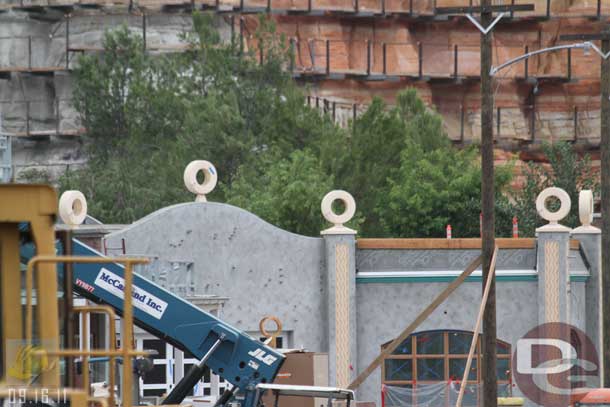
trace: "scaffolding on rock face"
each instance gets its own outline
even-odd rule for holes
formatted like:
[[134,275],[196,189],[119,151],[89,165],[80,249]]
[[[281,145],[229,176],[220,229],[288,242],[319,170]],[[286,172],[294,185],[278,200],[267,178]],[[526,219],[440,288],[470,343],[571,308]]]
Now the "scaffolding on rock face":
[[[600,118],[600,108],[595,106],[573,106],[561,111],[556,111],[553,107],[539,104],[523,104],[519,105],[503,105],[495,109],[494,126],[496,133],[496,144],[500,147],[517,150],[532,145],[538,146],[549,140],[570,142],[582,150],[595,149],[599,144],[598,125]],[[480,127],[480,108],[476,106],[466,106],[462,104],[458,108],[441,106],[435,106],[435,110],[443,116],[448,137],[456,144],[468,144],[477,141],[475,135]],[[350,102],[343,99],[310,95],[305,98],[306,105],[318,110],[322,114],[327,115],[339,126],[346,128],[368,109],[368,104]],[[587,139],[581,136],[587,134]],[[388,109],[393,108],[389,104]]]
[[[286,42],[294,52],[294,57],[286,67],[296,79],[303,81],[324,79],[329,80],[391,81],[395,80],[435,82],[443,86],[479,79],[479,45],[424,41],[395,42],[366,39],[360,40],[345,40],[313,38],[306,40],[291,38]],[[516,149],[525,144],[535,144],[547,139],[575,142],[585,149],[596,148],[599,138],[594,135],[599,116],[594,106],[574,105],[564,112],[552,113],[537,101],[541,99],[532,92],[524,104],[517,106],[497,106],[494,121],[498,145]],[[102,44],[78,44],[69,31],[71,18],[67,13],[64,33],[49,38],[40,36],[0,37],[0,45],[5,41],[17,41],[19,50],[10,61],[0,59],[0,79],[15,72],[42,75],[73,69],[73,57],[81,53],[103,51]],[[517,81],[518,85],[537,89],[547,83],[559,83],[588,78],[596,78],[598,64],[592,63],[596,57],[569,49],[552,52],[555,63],[551,63],[542,56],[526,59],[497,80]],[[22,136],[80,135],[84,130],[79,126],[63,125],[59,106],[55,109],[54,120],[35,117],[39,101],[22,101],[21,126],[17,126],[18,117],[8,117],[7,128],[13,128],[12,134]],[[473,135],[480,124],[479,109],[461,106],[447,110],[441,105],[438,109],[446,119],[448,135],[456,143],[467,143],[478,138]],[[128,19],[132,31],[142,30],[144,51],[153,53],[186,51],[190,44],[180,43],[153,44],[147,33],[155,13],[143,12]],[[325,99],[319,102],[322,113],[331,115],[335,122],[345,127],[366,109],[366,105]],[[59,45],[65,47],[65,61],[49,63],[47,58],[36,58],[37,51],[53,41],[64,42]],[[237,35],[242,49],[250,45],[254,50],[257,44],[247,44],[253,41],[243,16],[238,16],[239,31],[236,27],[236,14],[225,17],[230,18],[232,33]],[[516,45],[502,41],[502,60],[534,50],[534,45]],[[408,9],[420,7],[423,0],[408,0]],[[315,6],[324,6],[326,0],[306,0]],[[239,0],[240,7],[251,5],[254,0]],[[260,0],[272,8],[279,0]],[[360,10],[367,4],[364,0],[360,0]],[[438,8],[443,5],[442,0],[436,0]],[[205,0],[218,6],[219,1]],[[588,138],[578,137],[585,134]],[[569,135],[566,129],[572,129]],[[261,55],[252,56],[259,59]]]
[[[295,78],[304,79],[315,79],[320,78],[342,80],[347,78],[368,81],[390,80],[404,78],[415,80],[452,82],[468,80],[478,80],[480,74],[479,45],[452,44],[447,42],[413,41],[406,42],[362,40],[346,40],[311,38],[306,40],[290,38],[290,48],[294,50],[295,60],[290,70]],[[571,49],[559,49],[551,55],[561,63],[547,64],[548,56],[536,57],[532,63],[526,60],[498,80],[544,81],[568,82],[573,80],[575,76],[581,79],[590,79],[598,77],[589,70],[574,71],[573,66],[590,66],[591,57],[582,53],[573,53]],[[502,53],[508,57],[519,55],[530,50],[530,46],[514,45],[502,45]]]
[[57,99],[27,100],[6,100],[0,101],[0,114],[3,119],[0,129],[0,134],[12,137],[39,137],[62,136],[77,136],[82,135],[85,131],[80,122],[80,118],[72,104],[72,99]]
[[[455,16],[459,15],[457,4],[464,4],[453,0],[341,0],[337,1],[325,0],[0,0],[0,10],[19,9],[36,12],[49,7],[59,8],[98,7],[120,6],[129,8],[162,9],[209,10],[221,13],[241,13],[245,14],[266,12],[278,15],[308,15],[313,16],[330,15],[368,18],[376,16],[394,16],[412,19],[442,19],[443,16],[436,13],[436,8],[456,8]],[[566,17],[583,17],[600,19],[610,15],[610,5],[606,0],[578,1],[563,7],[556,7],[551,0],[528,1],[535,4],[534,10],[507,13],[511,19],[538,19],[542,20]],[[519,5],[523,0],[510,0],[503,3]],[[473,0],[466,3],[474,6],[479,5],[481,1]]]
[[[395,80],[402,79],[444,82],[448,81],[459,82],[466,80],[479,80],[479,45],[442,42],[420,41],[416,38],[412,41],[380,41],[372,39],[354,40],[343,40],[323,38],[289,38],[285,44],[294,51],[294,59],[288,68],[295,78],[303,80],[328,79],[335,80],[352,79],[366,81]],[[0,45],[8,45],[14,49],[9,60],[0,60],[0,77],[13,73],[52,74],[73,69],[74,56],[85,53],[104,51],[101,39],[84,44],[70,32],[70,22],[72,18],[68,13],[65,20],[65,33],[58,36],[26,36],[0,37]],[[533,81],[537,80],[567,82],[577,79],[598,78],[595,70],[579,68],[595,66],[591,64],[594,57],[563,48],[547,56],[540,56],[521,62],[499,79]],[[147,32],[152,29],[150,20],[157,15],[151,12],[127,17],[128,28],[135,32],[141,32],[144,51],[151,53],[167,53],[184,52],[192,46],[184,41],[169,42],[152,41]],[[504,59],[535,51],[534,44],[529,45],[507,44],[505,39],[501,48]],[[240,44],[251,42],[253,37],[247,30],[243,17],[239,18],[239,30],[235,30],[235,18],[231,15],[230,22],[232,32],[238,35]],[[65,57],[54,61],[48,54],[50,49],[64,48]],[[552,56],[554,63],[548,62]]]

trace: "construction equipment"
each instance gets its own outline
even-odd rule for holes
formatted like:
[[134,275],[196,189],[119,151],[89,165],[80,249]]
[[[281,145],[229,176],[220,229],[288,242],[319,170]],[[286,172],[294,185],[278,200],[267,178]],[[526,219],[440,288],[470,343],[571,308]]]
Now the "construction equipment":
[[[247,404],[251,404],[254,396],[254,389],[258,383],[269,383],[273,381],[284,359],[284,355],[215,317],[185,300],[150,281],[134,273],[132,297],[134,324],[183,351],[188,352],[200,360],[171,391],[162,404],[179,404],[189,393],[198,381],[203,377],[206,366],[233,385],[232,394],[240,390]],[[123,315],[124,279],[124,267],[116,263],[88,263],[73,265],[73,291],[98,304],[110,306],[119,315]],[[105,258],[102,254],[84,244],[76,239],[72,239],[72,254],[79,256],[86,256],[90,258]],[[32,249],[28,244],[21,247],[21,257],[25,260],[29,258]]]
[[[162,404],[179,404],[202,377],[205,365],[233,386],[230,391],[225,391],[215,405],[222,406],[236,402],[245,407],[254,407],[260,404],[260,395],[267,389],[262,386],[273,381],[284,359],[284,355],[133,272],[133,265],[148,263],[147,259],[127,258],[108,258],[75,239],[71,239],[56,247],[54,226],[57,207],[55,191],[47,186],[0,185],[0,281],[3,349],[2,358],[2,376],[7,387],[0,386],[0,398],[14,390],[13,383],[26,390],[23,397],[38,401],[39,391],[55,391],[76,407],[83,407],[92,402],[114,406],[114,391],[110,390],[107,398],[91,397],[87,369],[83,369],[83,390],[68,390],[60,386],[59,358],[80,358],[86,366],[90,357],[108,357],[110,364],[110,388],[114,389],[114,364],[119,356],[123,362],[122,387],[127,395],[132,383],[133,358],[148,354],[133,350],[133,323],[200,360],[173,389]],[[60,349],[58,291],[56,263],[62,263],[70,269],[74,290],[99,306],[73,308],[70,312],[106,314],[111,320],[117,314],[122,316],[121,349],[115,349],[113,340],[109,350]],[[347,396],[336,389],[314,388],[315,397],[353,399],[353,391]],[[25,319],[21,310],[22,274],[19,262],[27,262],[25,273],[26,306]],[[57,248],[75,256],[54,256]],[[130,397],[123,396],[122,406],[131,406]],[[36,308],[35,318],[33,313],[34,299]],[[72,295],[69,289],[64,296]]]

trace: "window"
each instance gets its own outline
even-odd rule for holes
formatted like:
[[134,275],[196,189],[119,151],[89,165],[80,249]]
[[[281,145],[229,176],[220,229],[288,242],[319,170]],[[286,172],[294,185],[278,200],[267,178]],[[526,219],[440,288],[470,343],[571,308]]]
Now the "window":
[[[284,338],[281,336],[277,336],[276,339],[276,348],[279,349],[283,349],[284,347]],[[264,343],[268,338],[266,337],[259,337],[259,341]]]
[[[413,397],[412,405],[425,403],[432,393],[424,391],[415,391],[419,386],[432,388],[432,385],[440,385],[462,380],[472,339],[472,332],[452,330],[437,330],[414,333],[401,343],[392,354],[386,357],[382,366],[382,383],[387,386],[391,386],[409,397]],[[507,342],[497,341],[497,373],[499,390],[510,386],[511,368],[511,347]],[[477,388],[481,381],[480,373],[478,368],[481,364],[480,353],[480,339],[477,344],[475,355],[472,361],[467,384],[467,397],[477,397]],[[389,342],[382,345],[382,349],[388,346]]]
[[[152,356],[153,364],[152,370],[146,373],[140,380],[141,396],[150,397],[162,397],[170,392],[177,382],[175,369],[180,360],[182,360],[182,365],[185,375],[193,365],[199,362],[192,354],[185,353],[181,357],[179,351],[163,341],[148,334],[138,334],[136,341],[138,350],[153,350],[156,354]],[[230,388],[231,384],[227,382],[215,375],[206,367],[203,378],[194,386],[187,396],[189,398],[197,398],[198,401],[205,400],[213,404],[226,388]]]

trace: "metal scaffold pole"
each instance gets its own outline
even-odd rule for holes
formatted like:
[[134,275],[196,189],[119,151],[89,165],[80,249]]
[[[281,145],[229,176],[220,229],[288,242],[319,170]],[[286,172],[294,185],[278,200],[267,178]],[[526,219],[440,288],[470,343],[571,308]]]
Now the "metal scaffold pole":
[[607,278],[610,268],[610,220],[610,90],[610,30],[607,28],[598,34],[572,34],[560,36],[560,40],[577,40],[592,41],[601,40],[601,50],[592,43],[587,41],[587,46],[595,51],[601,58],[601,73],[600,84],[601,106],[600,130],[601,170],[601,203],[602,225],[602,249],[601,253],[602,287],[602,350],[600,350],[600,359],[601,383],[603,387],[610,387],[610,333],[609,335],[610,325],[610,278]]
[[1,112],[0,115],[0,183],[7,183],[11,182],[12,178],[12,153],[11,138],[4,130]]

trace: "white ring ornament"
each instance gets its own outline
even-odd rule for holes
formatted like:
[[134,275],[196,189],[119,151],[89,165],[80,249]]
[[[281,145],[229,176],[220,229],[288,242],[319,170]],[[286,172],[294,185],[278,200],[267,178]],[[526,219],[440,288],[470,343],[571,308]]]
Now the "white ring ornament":
[[[536,208],[540,216],[551,224],[556,225],[562,219],[568,215],[571,207],[571,200],[567,192],[560,188],[554,187],[550,187],[543,190],[538,196],[536,200]],[[556,197],[560,202],[560,208],[554,212],[549,211],[546,207],[546,200],[551,197]]]
[[[322,232],[322,234],[354,234],[357,232],[342,225],[352,219],[356,210],[356,204],[352,195],[346,191],[340,190],[333,190],[325,195],[321,203],[321,210],[323,217],[335,226]],[[332,203],[337,200],[339,200],[343,202],[345,206],[343,213],[339,214],[335,213],[332,208]]]
[[[213,164],[205,160],[196,160],[189,163],[185,169],[183,178],[186,189],[196,195],[196,202],[207,202],[205,195],[213,191],[217,183],[218,174]],[[204,174],[204,179],[202,183],[199,183],[197,179],[197,175],[201,170]]]
[[85,196],[80,191],[74,190],[66,191],[61,195],[59,202],[59,214],[64,223],[70,226],[77,226],[83,223],[87,215],[87,202]]
[[[355,213],[356,205],[353,196],[344,190],[335,190],[326,194],[323,199],[321,205],[321,210],[324,217],[336,226],[340,226],[352,219]],[[341,214],[336,214],[332,208],[333,201],[340,200],[345,204],[345,211]]]
[[586,227],[591,226],[593,219],[594,205],[593,194],[591,190],[582,190],[579,194],[579,218],[582,226]]

